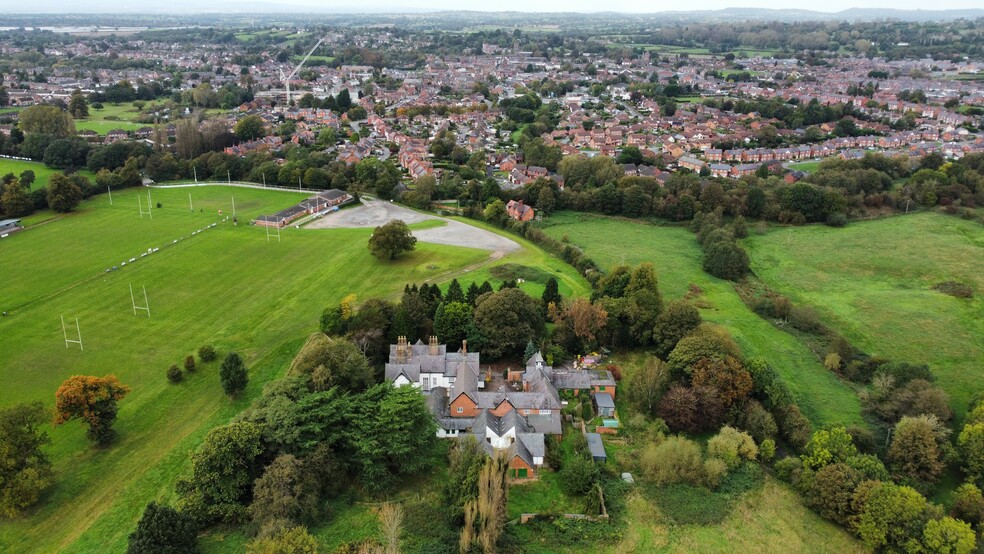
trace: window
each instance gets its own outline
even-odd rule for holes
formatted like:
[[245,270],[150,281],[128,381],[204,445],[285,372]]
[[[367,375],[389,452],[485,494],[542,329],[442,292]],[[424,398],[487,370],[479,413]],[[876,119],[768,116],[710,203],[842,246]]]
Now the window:
[[457,407],[456,410],[457,413],[463,413],[463,407]]
[[606,387],[604,386],[599,386],[599,391],[605,391],[606,389]]
[[539,414],[542,415],[549,415],[552,413],[551,410],[539,410]]

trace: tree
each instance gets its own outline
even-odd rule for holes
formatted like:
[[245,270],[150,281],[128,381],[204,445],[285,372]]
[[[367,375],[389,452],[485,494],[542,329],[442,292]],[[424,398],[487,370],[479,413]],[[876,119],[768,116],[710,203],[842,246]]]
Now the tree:
[[598,334],[607,322],[608,314],[600,302],[591,302],[583,297],[579,297],[567,303],[563,308],[555,305],[550,309],[549,315],[556,325],[565,327],[587,346],[592,346]]
[[413,387],[394,387],[389,382],[374,386],[359,396],[353,403],[348,419],[347,445],[353,452],[352,463],[360,478],[362,486],[373,491],[382,490],[392,485],[400,475],[413,475],[432,463],[427,453],[432,453],[436,444],[435,425],[423,395]]
[[197,526],[192,518],[168,506],[150,502],[146,508],[135,530],[129,536],[126,554],[192,554],[198,552],[197,535],[198,531]]
[[449,517],[452,522],[460,523],[464,516],[464,506],[478,498],[478,483],[479,475],[485,466],[488,457],[482,447],[472,435],[452,443],[448,453],[449,468],[448,476],[445,480],[442,497],[449,510]]
[[24,510],[37,502],[41,494],[52,482],[52,473],[51,464],[41,447],[51,442],[46,432],[42,431],[42,426],[48,419],[49,415],[40,402],[29,404],[20,404],[0,409],[0,517],[17,517]]
[[130,388],[120,383],[114,375],[99,377],[75,375],[63,382],[56,393],[55,424],[62,424],[75,419],[82,419],[88,427],[87,437],[101,446],[107,446],[115,436],[112,425],[117,415],[117,402],[129,392]]
[[29,214],[34,210],[34,206],[27,188],[23,186],[16,180],[3,187],[3,193],[0,197],[0,204],[2,204],[3,211],[6,215],[14,217],[21,217]]
[[554,191],[550,186],[542,186],[538,194],[536,204],[536,208],[540,210],[543,215],[548,215],[553,212],[556,203]]
[[562,300],[562,298],[559,292],[559,286],[556,278],[550,277],[547,282],[543,293],[541,297],[544,306],[547,307],[552,303],[559,306]]
[[456,302],[441,303],[435,313],[433,328],[435,334],[444,344],[458,344],[467,337],[468,328],[472,321],[473,315],[473,309],[468,303],[454,301]]
[[249,141],[258,139],[266,135],[265,122],[257,115],[248,115],[237,122],[234,127],[233,132],[241,141]]
[[980,482],[984,477],[984,422],[965,425],[958,438],[958,445],[963,461],[964,471],[974,480]]
[[598,480],[600,475],[599,467],[592,458],[581,453],[576,453],[571,459],[564,463],[559,473],[560,482],[563,489],[568,495],[577,497],[587,494]]
[[253,492],[253,500],[248,509],[248,513],[255,528],[261,529],[266,523],[277,520],[287,520],[297,523],[313,520],[317,512],[319,485],[314,474],[305,470],[304,465],[301,460],[290,454],[281,454],[265,469],[263,475],[255,481]]
[[720,240],[711,244],[705,249],[703,265],[704,270],[718,278],[736,281],[742,278],[749,270],[749,257],[742,247],[735,242],[726,240]]
[[76,88],[71,95],[68,107],[68,112],[76,119],[81,119],[89,117],[89,107],[84,95],[80,89]]
[[50,207],[54,210],[61,213],[67,213],[79,205],[84,196],[83,192],[73,180],[63,174],[55,174],[50,177],[48,188],[47,200]]
[[481,353],[494,360],[510,353],[519,354],[529,341],[539,337],[543,330],[543,322],[540,311],[532,298],[518,288],[509,288],[481,297],[474,313],[474,323],[476,330],[487,339]]
[[394,260],[400,253],[414,251],[417,240],[412,234],[406,223],[401,220],[395,220],[380,226],[376,227],[369,241],[368,246],[371,253],[380,260],[386,259]]
[[835,427],[830,429],[825,429],[815,432],[806,447],[801,457],[805,468],[817,470],[831,463],[847,462],[851,458],[859,454],[851,437],[844,427]]
[[656,417],[660,398],[669,380],[669,371],[664,362],[654,357],[649,357],[642,366],[630,374],[627,385],[627,392],[628,398],[637,411],[649,417]]
[[858,519],[857,531],[864,545],[874,550],[895,551],[912,551],[912,543],[920,540],[923,535],[923,529],[929,516],[930,508],[925,498],[912,488],[888,483],[880,483],[872,489]]
[[691,383],[694,388],[705,386],[713,387],[719,392],[719,396],[727,409],[742,402],[752,391],[753,385],[751,376],[738,360],[728,355],[724,360],[708,359],[702,359],[693,365]]
[[459,539],[459,551],[464,554],[470,551],[472,546],[477,544],[485,554],[493,554],[496,550],[496,545],[504,529],[506,518],[506,508],[508,497],[508,462],[505,454],[500,453],[487,459],[478,479],[478,494],[476,499],[466,504],[464,510],[465,523]]
[[20,111],[18,115],[18,127],[27,135],[33,134],[50,135],[55,138],[66,138],[73,135],[75,131],[74,123],[70,114],[61,110],[57,106],[41,104],[28,107]]
[[942,517],[944,518],[931,520],[927,522],[923,532],[923,545],[926,552],[942,554],[969,554],[976,551],[976,535],[970,524],[950,517]]
[[176,364],[172,364],[167,370],[166,375],[169,381],[173,383],[177,383],[183,380],[183,374],[180,368]]
[[699,428],[698,399],[692,388],[675,385],[668,390],[662,397],[659,404],[658,415],[664,420],[671,430],[693,432]]
[[946,454],[950,446],[949,440],[950,430],[933,415],[923,415],[912,417],[904,417],[896,424],[891,443],[887,453],[887,459],[894,476],[898,479],[909,479],[919,483],[933,483],[937,481],[946,467]]
[[289,370],[291,375],[304,375],[309,377],[314,390],[327,390],[336,386],[348,391],[363,391],[373,384],[373,371],[364,354],[350,341],[339,338],[331,338],[319,332],[311,336],[295,358]]
[[955,490],[953,497],[953,501],[950,514],[957,518],[975,525],[979,525],[984,519],[984,495],[980,489],[972,483],[964,483]]
[[863,478],[860,472],[844,463],[834,463],[826,466],[817,471],[812,481],[808,498],[811,506],[827,519],[842,525],[847,525],[850,519],[856,514],[853,508],[853,501],[855,489],[859,485]]
[[220,366],[219,376],[223,391],[230,396],[236,396],[245,389],[248,382],[248,378],[247,369],[241,356],[235,352],[229,352],[224,359]]
[[178,491],[181,496],[180,507],[197,521],[204,524],[220,521],[234,523],[242,521],[247,514],[244,504],[249,499],[253,483],[261,469],[258,458],[263,451],[260,426],[250,422],[238,422],[212,429],[206,436],[201,446],[191,454],[192,475],[178,482]]
[[723,360],[728,357],[740,358],[740,351],[737,345],[725,329],[707,324],[703,324],[694,331],[679,341],[668,357],[668,365],[674,373],[691,372],[694,365],[702,359]]
[[455,277],[448,286],[448,290],[444,298],[445,302],[451,303],[452,302],[457,302],[461,303],[465,302],[465,296],[461,286],[457,279]]
[[483,212],[483,219],[488,222],[502,227],[509,218],[505,205],[502,200],[497,198],[486,206]]
[[665,359],[676,346],[681,339],[699,327],[702,321],[699,313],[695,307],[687,302],[680,300],[669,303],[663,312],[656,318],[653,333],[653,342],[657,356]]

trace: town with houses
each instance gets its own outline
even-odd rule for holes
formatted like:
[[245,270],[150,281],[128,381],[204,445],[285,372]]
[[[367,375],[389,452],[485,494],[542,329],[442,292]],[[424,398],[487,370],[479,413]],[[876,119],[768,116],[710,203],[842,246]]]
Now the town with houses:
[[[933,152],[952,159],[984,150],[984,140],[976,130],[981,118],[943,105],[953,98],[962,106],[984,105],[984,83],[950,78],[984,71],[978,60],[898,60],[845,56],[824,65],[807,66],[794,57],[752,56],[726,60],[719,56],[651,55],[617,59],[601,54],[545,57],[484,43],[479,53],[429,57],[416,69],[359,65],[310,65],[288,78],[291,98],[287,99],[281,74],[293,70],[297,61],[279,62],[273,49],[258,53],[268,61],[253,65],[237,64],[245,48],[232,44],[191,44],[121,38],[109,49],[82,40],[47,52],[57,56],[121,56],[148,62],[152,69],[95,70],[81,75],[77,69],[36,67],[3,76],[10,106],[23,107],[54,101],[68,102],[75,89],[89,96],[114,83],[175,83],[173,98],[189,97],[197,87],[246,86],[254,98],[214,116],[232,130],[239,119],[256,114],[272,128],[288,120],[297,124],[289,136],[270,135],[226,146],[225,153],[241,157],[256,151],[278,151],[287,143],[313,145],[322,129],[333,129],[341,139],[354,134],[357,140],[327,147],[340,160],[352,165],[367,157],[393,158],[411,180],[437,173],[429,148],[434,138],[450,130],[455,144],[469,153],[483,152],[487,173],[496,176],[504,189],[519,187],[545,176],[556,180],[562,189],[564,179],[543,166],[527,165],[509,130],[502,128],[503,114],[494,100],[516,98],[532,88],[540,90],[543,102],[557,104],[559,119],[554,130],[541,135],[545,145],[559,148],[563,155],[618,156],[627,147],[637,148],[648,164],[623,163],[624,173],[665,180],[670,172],[681,169],[734,179],[754,173],[763,165],[778,168],[796,162],[834,157],[857,158],[872,151],[917,158]],[[852,105],[851,134],[839,133],[834,121],[815,125],[817,132],[807,133],[805,124],[794,128],[756,112],[738,113],[706,104],[705,99],[777,100],[791,104]],[[173,142],[181,109],[164,109],[148,115],[148,125],[131,130],[79,131],[80,136],[93,143],[162,139],[160,128]],[[322,48],[369,45],[398,49],[411,48],[424,37],[399,37],[383,29],[325,34]],[[368,115],[357,122],[324,107],[304,107],[345,90]],[[688,90],[685,97],[661,104],[636,92],[635,85],[654,82],[675,84]],[[543,94],[545,82],[572,84],[568,92]],[[0,56],[16,55],[24,51],[9,41],[0,41]],[[857,84],[878,83],[870,95],[857,95]],[[0,132],[9,134],[16,121],[16,113],[0,126]],[[728,80],[738,66],[752,80]],[[918,101],[905,100],[911,91],[922,91]],[[762,145],[764,128],[775,146]]]

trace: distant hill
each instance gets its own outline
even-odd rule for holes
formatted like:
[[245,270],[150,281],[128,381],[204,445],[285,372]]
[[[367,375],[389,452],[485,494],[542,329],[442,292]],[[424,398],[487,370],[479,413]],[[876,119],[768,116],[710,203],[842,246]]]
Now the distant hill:
[[[493,19],[527,15],[516,12],[445,11],[422,8],[410,8],[403,6],[337,3],[330,2],[316,3],[312,0],[288,0],[278,1],[250,0],[239,2],[232,0],[217,0],[206,3],[195,0],[173,0],[159,6],[133,0],[105,0],[101,2],[81,3],[76,0],[39,0],[6,7],[6,14],[138,14],[161,15],[218,14],[317,14],[347,16],[359,14],[373,15],[388,14],[426,15],[439,16],[443,14],[477,16],[486,14]],[[716,10],[668,11],[625,14],[610,12],[583,14],[563,13],[567,18],[604,16],[614,18],[621,16],[634,19],[650,17],[674,21],[739,21],[743,20],[774,21],[865,21],[889,19],[907,21],[937,21],[984,18],[984,9],[912,10],[873,8],[853,8],[837,12],[827,12],[799,9],[735,8]],[[528,16],[541,17],[551,15],[546,13],[535,13]],[[5,19],[0,14],[0,24]]]

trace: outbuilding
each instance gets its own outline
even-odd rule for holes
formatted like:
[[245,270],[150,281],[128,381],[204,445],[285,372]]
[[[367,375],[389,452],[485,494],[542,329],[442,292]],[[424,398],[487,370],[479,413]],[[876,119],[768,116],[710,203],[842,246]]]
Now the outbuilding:
[[595,462],[605,463],[607,460],[607,456],[600,433],[587,433],[586,435],[589,451],[592,457]]
[[610,394],[606,392],[600,392],[592,394],[592,396],[597,414],[602,417],[614,417],[615,411],[615,403]]

